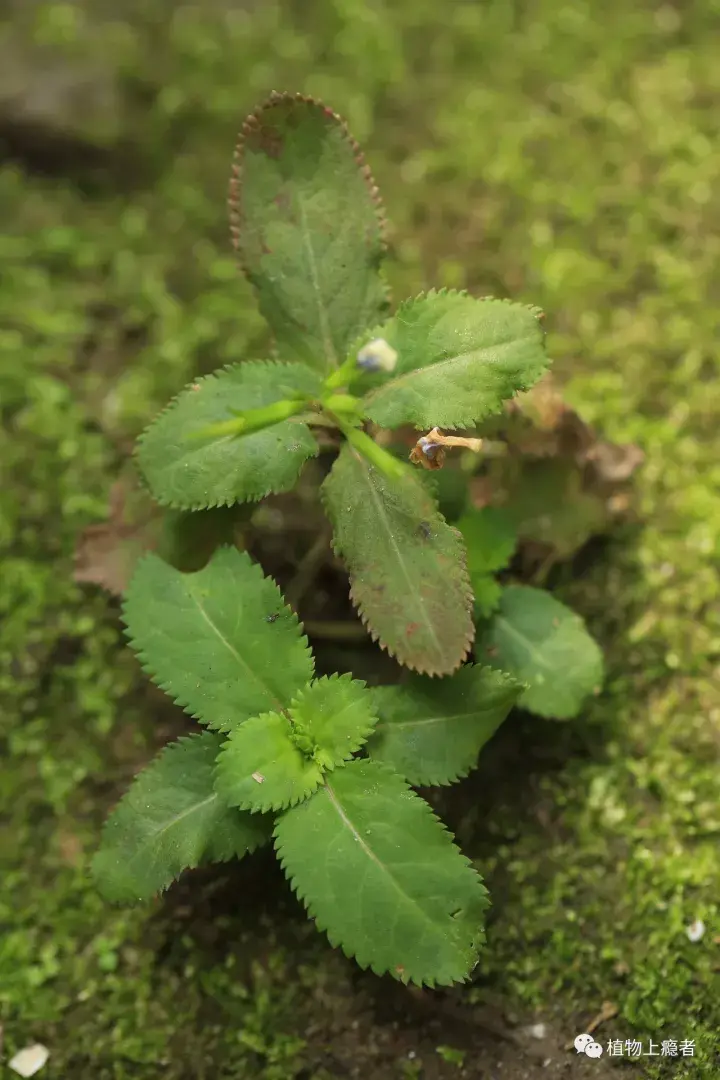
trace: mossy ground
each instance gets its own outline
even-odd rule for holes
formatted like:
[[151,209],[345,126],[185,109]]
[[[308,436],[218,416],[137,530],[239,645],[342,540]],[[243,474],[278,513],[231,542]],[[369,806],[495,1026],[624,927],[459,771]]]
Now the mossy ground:
[[[77,531],[105,514],[109,487],[137,430],[191,375],[264,349],[265,330],[225,241],[224,190],[234,134],[241,116],[271,89],[296,89],[321,96],[344,114],[368,153],[394,227],[390,275],[398,297],[438,284],[524,299],[545,308],[550,350],[571,401],[611,439],[638,442],[647,455],[637,486],[643,521],[557,576],[559,592],[583,613],[608,653],[608,684],[583,717],[569,726],[521,720],[501,737],[478,780],[462,785],[449,811],[463,842],[484,867],[495,900],[488,945],[474,986],[448,996],[464,1008],[497,996],[520,1018],[549,1019],[562,1040],[571,1039],[609,998],[620,1008],[602,1038],[695,1039],[694,1059],[642,1058],[632,1071],[646,1077],[718,1077],[719,990],[720,502],[720,151],[717,146],[718,0],[684,4],[539,0],[537,4],[412,2],[214,3],[184,7],[159,0],[144,8],[129,1],[106,18],[81,3],[29,4],[1,45],[40,67],[58,64],[103,86],[54,124],[77,141],[65,157],[38,132],[0,172],[3,280],[0,292],[0,399],[4,416],[1,512],[2,862],[0,980],[4,1057],[36,1038],[51,1048],[48,1079],[350,1076],[352,1062],[378,1077],[475,1075],[476,1042],[441,1019],[437,1038],[405,1027],[379,1005],[389,993],[314,936],[271,864],[197,873],[149,911],[110,910],[96,895],[86,870],[106,808],[176,720],[158,707],[123,642],[115,604],[70,579]],[[684,928],[697,917],[708,926],[702,942],[690,944]]]

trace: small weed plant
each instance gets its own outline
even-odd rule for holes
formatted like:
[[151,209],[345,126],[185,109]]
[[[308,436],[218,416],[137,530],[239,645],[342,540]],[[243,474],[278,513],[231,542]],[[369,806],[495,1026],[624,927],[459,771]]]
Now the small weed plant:
[[[442,289],[406,299],[392,316],[381,268],[385,229],[377,188],[343,122],[329,108],[302,96],[274,95],[244,124],[233,170],[230,195],[233,240],[275,340],[275,359],[246,361],[199,379],[183,391],[147,429],[137,445],[138,466],[155,501],[175,511],[205,511],[291,490],[306,460],[329,447],[336,455],[319,492],[333,531],[333,548],[348,569],[353,603],[373,638],[410,671],[400,684],[371,687],[345,673],[318,678],[303,627],[276,585],[244,551],[220,545],[200,571],[182,572],[154,553],[140,560],[124,598],[128,637],[147,674],[204,728],[169,745],[135,780],[106,823],[93,871],[104,896],[119,902],[142,901],[162,892],[187,868],[242,856],[271,842],[288,879],[320,931],[364,968],[417,984],[448,985],[468,978],[482,944],[488,896],[480,875],[415,788],[454,783],[474,769],[481,749],[516,704],[543,717],[571,718],[602,680],[602,657],[579,617],[542,590],[498,581],[518,542],[509,516],[496,508],[465,509],[453,527],[439,511],[433,482],[448,453],[483,453],[481,438],[442,433],[473,428],[501,412],[509,398],[532,387],[547,369],[541,311],[521,304]],[[419,434],[408,461],[382,445],[377,433],[409,426]]]

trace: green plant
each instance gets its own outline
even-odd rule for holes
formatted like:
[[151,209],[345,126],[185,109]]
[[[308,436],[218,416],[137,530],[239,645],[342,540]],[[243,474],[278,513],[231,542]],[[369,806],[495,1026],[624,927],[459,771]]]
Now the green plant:
[[[482,439],[443,435],[438,427],[466,428],[501,412],[506,401],[534,384],[548,368],[538,309],[441,289],[407,301],[388,317],[388,294],[380,269],[384,227],[376,187],[340,118],[317,102],[297,96],[275,95],[245,123],[231,183],[233,238],[275,339],[276,359],[244,362],[192,383],[152,424],[138,442],[138,463],[155,500],[173,512],[200,513],[291,489],[305,461],[326,448],[336,455],[320,493],[351,582],[351,597],[373,638],[413,673],[400,685],[371,688],[346,674],[315,679],[313,658],[296,615],[246,553],[221,545],[202,569],[187,573],[152,553],[140,562],[125,596],[124,615],[131,643],[152,679],[208,730],[172,743],[136,780],[107,823],[93,871],[105,895],[117,901],[142,900],[166,888],[184,869],[241,856],[272,838],[281,864],[319,929],[363,966],[416,984],[446,984],[466,978],[476,960],[488,898],[480,877],[413,786],[450,785],[473,769],[481,749],[516,703],[544,716],[571,717],[602,679],[602,657],[577,616],[540,589],[498,583],[518,543],[511,517],[501,508],[474,509],[461,497],[456,529],[437,508],[444,491],[438,475],[448,449],[482,450]],[[423,431],[406,462],[379,444],[373,434],[407,424]],[[464,664],[477,632],[476,663]]]

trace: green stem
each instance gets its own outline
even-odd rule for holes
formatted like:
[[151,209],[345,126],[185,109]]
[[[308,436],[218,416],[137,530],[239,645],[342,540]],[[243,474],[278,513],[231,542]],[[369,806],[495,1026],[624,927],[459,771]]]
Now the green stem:
[[349,444],[366,458],[372,464],[387,476],[393,479],[399,478],[405,475],[407,471],[405,465],[381,447],[363,431],[352,427],[338,417],[338,424]]
[[307,399],[282,400],[259,408],[248,410],[231,419],[214,424],[189,434],[188,438],[219,438],[227,436],[237,436],[249,434],[272,426],[302,412],[307,406]]
[[362,415],[360,411],[360,399],[348,394],[330,394],[325,396],[321,400],[322,406],[328,410],[335,413],[346,414],[356,418]]
[[347,386],[363,372],[357,366],[356,358],[351,355],[342,365],[326,378],[324,385],[327,390],[332,390]]

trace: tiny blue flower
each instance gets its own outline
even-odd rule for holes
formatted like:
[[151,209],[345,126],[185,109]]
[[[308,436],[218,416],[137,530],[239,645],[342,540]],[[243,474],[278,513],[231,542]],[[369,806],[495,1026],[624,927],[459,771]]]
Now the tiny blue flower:
[[357,363],[360,368],[371,372],[380,371],[393,372],[397,361],[397,352],[383,339],[378,338],[373,340],[363,347],[357,354]]

